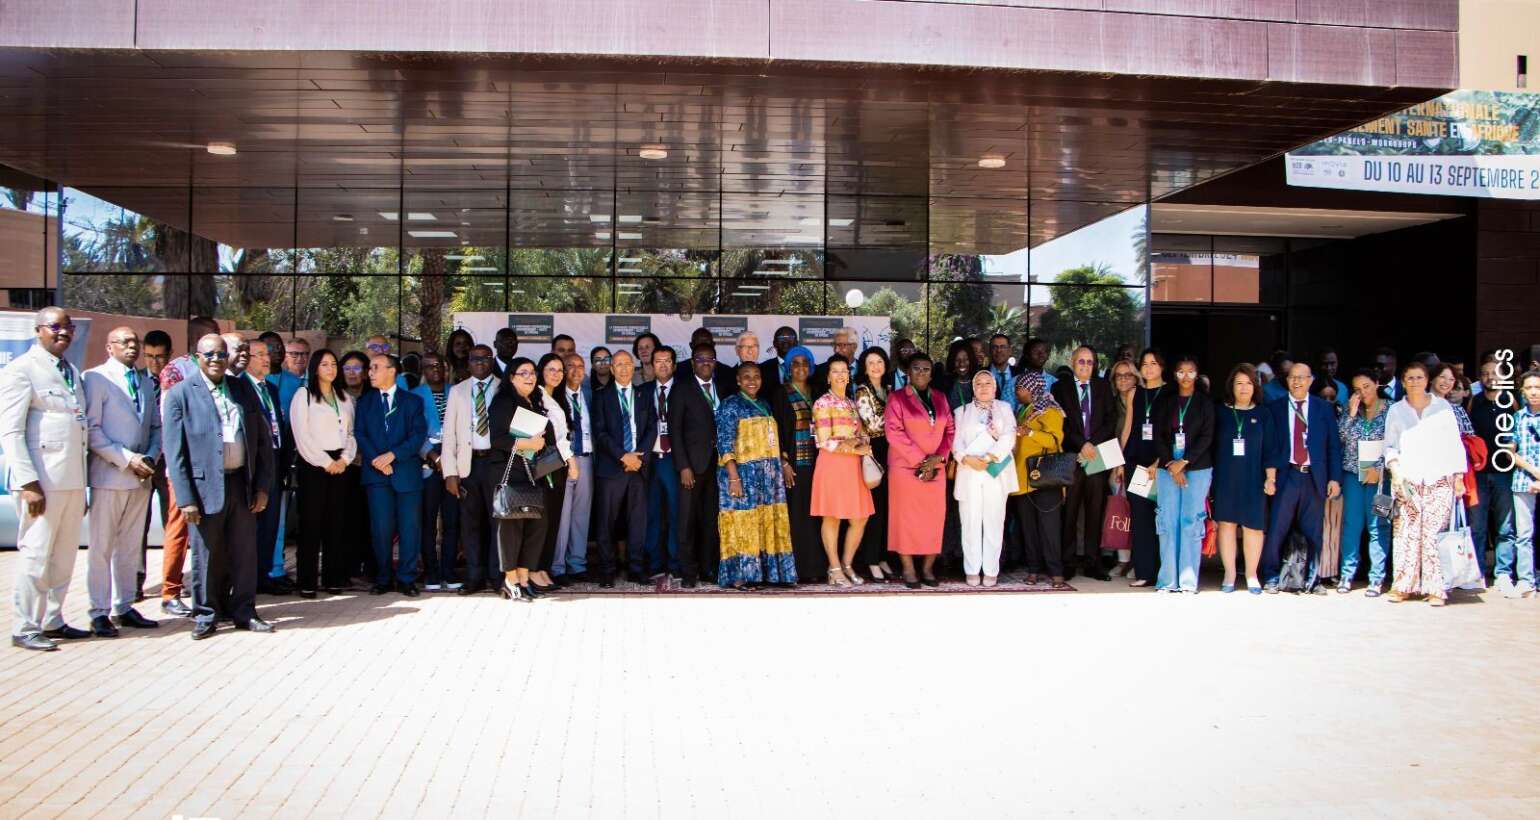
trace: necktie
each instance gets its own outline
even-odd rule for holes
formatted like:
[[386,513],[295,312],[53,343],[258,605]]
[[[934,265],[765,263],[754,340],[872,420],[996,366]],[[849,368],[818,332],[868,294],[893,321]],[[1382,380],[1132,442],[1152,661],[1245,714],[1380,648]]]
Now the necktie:
[[[667,429],[668,406],[667,401],[667,388],[660,385],[659,405],[660,425],[663,429]],[[660,437],[660,445],[662,453],[666,454],[670,452],[671,448],[670,437],[669,433],[663,433]]]
[[902,389],[905,385],[907,380],[905,375],[901,370],[894,373],[894,390]]
[[253,384],[262,404],[270,425],[270,435],[274,449],[279,449],[281,445],[281,435],[279,422],[274,405],[263,383],[253,378]]
[[137,372],[133,368],[127,369],[125,377],[128,389],[128,393],[133,400],[136,411],[136,414],[142,414],[142,404],[138,387]]
[[631,429],[632,415],[632,407],[630,399],[630,387],[619,388],[619,400],[622,411],[623,441],[623,451],[627,453],[632,452],[634,445],[634,437]]
[[389,419],[393,410],[390,392],[381,392],[384,410],[384,424],[387,434],[389,431]]
[[714,388],[714,383],[710,382],[706,382],[706,393],[712,409],[714,413],[718,408],[719,401]]
[[475,429],[477,436],[489,436],[489,423],[487,412],[485,393],[487,382],[479,382],[476,386],[474,399],[475,419]]
[[57,366],[68,388],[73,391],[75,386],[73,372],[68,363],[64,359],[59,359]]
[[1082,433],[1089,436],[1090,418],[1091,409],[1088,383],[1082,383],[1080,386],[1080,400],[1082,420]]
[[1303,411],[1303,402],[1294,402],[1295,407],[1293,431],[1293,446],[1294,454],[1293,463],[1297,465],[1305,465],[1308,461],[1308,452],[1306,440],[1306,429]]
[[582,448],[583,436],[582,429],[583,421],[581,405],[581,395],[573,390],[569,395],[569,403],[572,409],[573,421],[572,440],[576,456],[586,455]]

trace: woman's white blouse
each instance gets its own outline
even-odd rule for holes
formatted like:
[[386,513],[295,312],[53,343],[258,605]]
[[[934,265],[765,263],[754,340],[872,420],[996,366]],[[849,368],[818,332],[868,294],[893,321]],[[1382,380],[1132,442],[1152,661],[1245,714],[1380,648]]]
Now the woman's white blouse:
[[[1435,482],[1447,477],[1442,475],[1434,476],[1414,475],[1403,469],[1397,463],[1401,454],[1401,438],[1404,433],[1421,423],[1442,413],[1453,413],[1452,407],[1446,400],[1435,396],[1430,396],[1430,402],[1421,415],[1404,398],[1396,402],[1389,408],[1386,421],[1385,458],[1387,465],[1396,465],[1394,472],[1400,479],[1415,484],[1425,484]],[[1458,437],[1457,427],[1454,435]]]
[[357,400],[342,401],[340,391],[337,411],[326,402],[313,400],[309,391],[302,388],[294,394],[289,410],[289,419],[293,437],[300,456],[313,467],[324,467],[332,462],[326,451],[343,450],[341,461],[351,464],[356,455],[357,447],[354,431],[354,406]]
[[966,484],[982,481],[998,482],[1004,485],[1005,492],[1014,492],[1018,486],[1015,469],[1005,469],[997,476],[991,476],[985,471],[978,471],[961,465],[962,454],[977,437],[986,431],[995,440],[988,453],[996,462],[1011,457],[1016,441],[1016,424],[1015,415],[1008,404],[999,400],[993,400],[988,410],[980,407],[977,402],[969,402],[954,411],[955,429],[953,456],[959,463],[957,474],[959,479],[953,495],[960,498]]
[[574,454],[571,446],[569,428],[565,412],[557,403],[553,395],[547,393],[543,398],[545,409],[545,414],[552,424],[556,439],[554,443],[561,458],[565,461],[570,460]]

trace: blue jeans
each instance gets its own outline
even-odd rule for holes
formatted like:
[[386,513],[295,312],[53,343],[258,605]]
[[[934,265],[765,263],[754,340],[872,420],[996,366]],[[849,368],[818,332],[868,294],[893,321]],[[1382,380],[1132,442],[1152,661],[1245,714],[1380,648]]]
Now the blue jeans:
[[1373,514],[1373,500],[1379,485],[1362,483],[1355,475],[1345,475],[1342,490],[1344,500],[1341,539],[1340,583],[1349,583],[1355,578],[1362,550],[1360,540],[1363,533],[1367,529],[1369,560],[1368,580],[1371,585],[1382,585],[1386,577],[1388,549],[1391,543],[1390,522]]
[[[648,572],[660,572],[665,570],[677,576],[680,572],[678,553],[678,526],[677,517],[679,497],[679,480],[672,453],[656,456],[651,471],[652,478],[648,490],[648,513],[646,529],[645,553],[650,564]],[[660,547],[660,541],[665,523],[667,528],[666,559]],[[663,509],[665,502],[667,507],[666,519]]]
[[1511,489],[1512,475],[1494,472],[1477,472],[1476,480],[1478,503],[1469,510],[1469,521],[1478,559],[1484,564],[1489,539],[1495,541],[1497,576],[1511,575],[1514,567],[1514,555],[1516,534],[1514,514],[1514,495]]
[[1504,550],[1504,541],[1499,541],[1496,573],[1499,578],[1517,567],[1517,583],[1534,586],[1535,578],[1533,539],[1537,495],[1531,492],[1510,493],[1512,504],[1511,526],[1516,532],[1516,536],[1507,542],[1508,548]]
[[1198,587],[1198,572],[1207,517],[1206,502],[1212,478],[1212,469],[1186,470],[1187,487],[1183,488],[1177,486],[1166,469],[1157,471],[1158,486],[1156,520],[1159,537],[1161,562],[1156,585],[1158,589],[1178,589],[1195,592]]

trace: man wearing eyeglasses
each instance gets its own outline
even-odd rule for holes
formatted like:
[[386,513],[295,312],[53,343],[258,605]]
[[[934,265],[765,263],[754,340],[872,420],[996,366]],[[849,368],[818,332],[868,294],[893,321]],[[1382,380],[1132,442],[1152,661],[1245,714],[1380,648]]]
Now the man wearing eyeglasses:
[[[420,552],[422,493],[421,456],[428,432],[421,398],[398,385],[400,362],[393,354],[378,354],[371,358],[368,371],[370,384],[374,389],[361,395],[356,412],[355,433],[362,462],[362,482],[368,501],[371,534],[377,571],[370,595],[381,595],[394,588],[409,598],[419,594],[416,582]],[[399,561],[392,564],[392,546],[399,542]]]
[[272,360],[266,347],[258,343],[255,349],[238,334],[225,334],[227,351],[236,351],[230,357],[229,376],[247,380],[257,397],[268,420],[275,467],[271,484],[265,488],[269,499],[268,507],[258,516],[257,550],[258,558],[258,593],[263,594],[288,595],[295,589],[285,570],[283,532],[283,491],[293,452],[292,434],[281,405],[278,387],[267,379]]
[[[164,521],[162,560],[162,613],[185,618],[192,614],[192,610],[180,600],[184,591],[184,566],[187,556],[189,543],[188,526],[175,493],[174,483],[170,482],[168,469],[168,485],[171,489],[168,514]],[[160,372],[158,379],[160,394],[164,398],[176,385],[200,370],[195,350],[199,340],[208,335],[219,335],[219,326],[213,318],[196,315],[187,321],[187,354],[172,360]],[[163,436],[165,427],[164,402],[162,408]]]
[[1288,389],[1283,398],[1264,406],[1273,423],[1273,430],[1280,432],[1265,459],[1265,466],[1277,469],[1276,479],[1267,479],[1263,492],[1271,497],[1269,525],[1262,553],[1260,569],[1268,594],[1280,592],[1281,547],[1296,523],[1308,544],[1308,574],[1303,592],[1324,595],[1326,590],[1318,584],[1318,565],[1322,543],[1325,502],[1339,495],[1343,469],[1335,414],[1329,402],[1308,392],[1314,377],[1307,363],[1293,362],[1283,379]]
[[[1082,467],[1097,456],[1097,445],[1117,437],[1114,395],[1106,380],[1096,376],[1097,354],[1089,345],[1081,345],[1072,354],[1072,378],[1056,382],[1049,390],[1064,412],[1063,452],[1077,453]],[[1101,534],[1108,487],[1109,471],[1088,475],[1084,469],[1076,469],[1066,503],[1066,517],[1063,530],[1067,542],[1079,528],[1082,535],[1082,574],[1104,582],[1111,579],[1102,563]],[[1065,550],[1065,565],[1071,565],[1073,547]]]
[[469,351],[468,364],[470,377],[450,387],[441,429],[441,465],[446,495],[460,500],[459,533],[466,566],[464,583],[457,591],[462,595],[472,595],[486,586],[493,591],[497,590],[501,580],[493,537],[495,532],[491,516],[492,500],[501,477],[491,447],[490,410],[493,399],[499,390],[508,387],[494,373],[495,352],[487,345],[477,344]]
[[678,379],[679,387],[669,407],[669,428],[673,434],[674,451],[680,486],[677,521],[679,526],[679,559],[683,587],[694,588],[702,577],[715,581],[719,554],[716,410],[722,399],[714,380],[717,361],[713,344],[703,342],[693,346],[688,375]]
[[35,317],[36,344],[0,371],[0,440],[7,462],[7,487],[14,497],[20,522],[17,544],[21,556],[14,585],[13,646],[36,651],[57,650],[56,639],[87,639],[92,633],[65,624],[62,611],[73,569],[86,502],[87,424],[81,374],[63,357],[74,338],[75,327],[67,311],[54,307],[41,310]]

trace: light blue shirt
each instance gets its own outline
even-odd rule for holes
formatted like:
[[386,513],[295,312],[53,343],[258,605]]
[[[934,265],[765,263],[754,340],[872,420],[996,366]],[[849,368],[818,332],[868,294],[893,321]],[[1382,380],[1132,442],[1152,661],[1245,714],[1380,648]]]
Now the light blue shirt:
[[280,407],[286,411],[291,405],[293,396],[304,387],[305,380],[285,370],[275,374],[270,373],[265,380],[278,386]]
[[997,386],[997,399],[1006,403],[1011,407],[1013,414],[1019,410],[1019,404],[1016,397],[1014,388],[1015,380],[1008,367],[992,367],[988,370],[994,378]]

